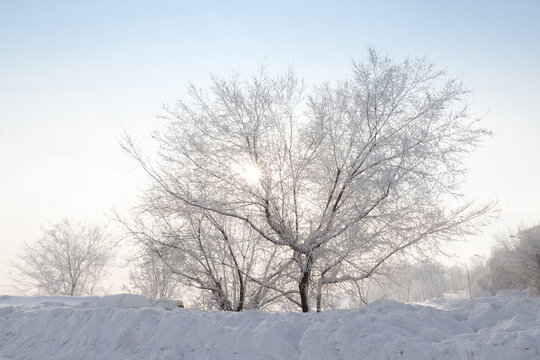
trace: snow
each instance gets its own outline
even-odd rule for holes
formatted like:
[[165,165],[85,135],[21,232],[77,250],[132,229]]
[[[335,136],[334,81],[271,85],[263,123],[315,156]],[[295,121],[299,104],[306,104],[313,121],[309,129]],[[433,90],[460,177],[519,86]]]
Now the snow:
[[377,301],[361,309],[328,311],[318,314],[245,312],[241,313],[219,312],[207,312],[168,306],[175,303],[160,302],[155,304],[141,296],[125,294],[101,297],[24,297],[0,296],[0,359],[281,359],[415,359],[487,359],[540,359],[540,299],[531,297],[522,292],[505,292],[493,297],[476,298],[471,300],[455,299],[435,299],[423,303],[405,304],[392,301]]

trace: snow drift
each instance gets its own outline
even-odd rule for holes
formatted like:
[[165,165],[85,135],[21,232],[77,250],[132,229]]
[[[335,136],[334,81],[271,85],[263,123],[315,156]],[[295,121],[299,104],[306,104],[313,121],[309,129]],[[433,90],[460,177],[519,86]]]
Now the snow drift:
[[519,292],[507,292],[497,296],[463,300],[438,299],[418,304],[405,304],[392,301],[377,301],[361,309],[330,311],[318,314],[246,312],[242,313],[208,312],[176,308],[153,304],[143,297],[134,295],[119,295],[100,297],[0,297],[0,359],[281,359],[439,359],[540,359],[540,300]]

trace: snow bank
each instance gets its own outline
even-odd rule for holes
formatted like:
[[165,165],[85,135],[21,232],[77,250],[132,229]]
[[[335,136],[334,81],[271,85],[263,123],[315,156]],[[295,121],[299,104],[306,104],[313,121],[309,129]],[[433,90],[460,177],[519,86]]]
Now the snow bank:
[[243,312],[239,313],[207,312],[176,308],[172,310],[154,306],[143,297],[132,295],[121,295],[102,297],[0,297],[0,359],[260,359],[415,359],[506,359],[540,359],[540,300],[516,292],[469,300],[439,299],[419,304],[404,304],[391,301],[378,301],[359,310],[329,311],[319,314]]
[[115,308],[141,308],[155,306],[148,298],[140,295],[128,294],[119,294],[100,297],[98,296],[35,296],[31,297],[17,296],[0,296],[0,307],[25,305],[23,306],[33,306],[38,305],[42,307],[60,307],[71,306]]

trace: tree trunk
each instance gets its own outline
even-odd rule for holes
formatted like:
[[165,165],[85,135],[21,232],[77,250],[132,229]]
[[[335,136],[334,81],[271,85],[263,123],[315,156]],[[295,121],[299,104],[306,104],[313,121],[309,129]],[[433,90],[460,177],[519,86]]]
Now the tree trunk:
[[316,310],[318,313],[322,311],[322,304],[321,306],[322,300],[322,277],[318,282],[317,292],[316,301]]
[[242,312],[244,308],[245,296],[245,286],[242,275],[239,269],[238,268],[239,283],[240,289],[238,305],[235,311],[240,312],[241,310]]
[[310,311],[309,307],[308,298],[308,292],[310,276],[310,272],[308,269],[307,271],[303,271],[300,283],[299,284],[299,289],[301,301],[302,312],[308,312]]
[[310,312],[309,303],[309,284],[311,275],[312,261],[312,255],[307,255],[306,260],[305,267],[302,268],[302,275],[299,284],[299,289],[301,301],[302,312]]

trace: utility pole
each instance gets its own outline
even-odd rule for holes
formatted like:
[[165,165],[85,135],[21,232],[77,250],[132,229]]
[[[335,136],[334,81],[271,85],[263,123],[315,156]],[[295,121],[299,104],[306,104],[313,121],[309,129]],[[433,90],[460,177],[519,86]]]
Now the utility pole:
[[465,267],[467,271],[467,280],[468,286],[469,298],[472,299],[471,283],[470,276],[469,266],[465,263],[458,263],[460,262],[456,263],[462,266],[466,266]]
[[471,284],[470,278],[470,274],[468,265],[466,265],[467,271],[468,284],[469,294],[469,298],[472,299]]
[[538,289],[537,290],[540,295],[540,253],[537,252],[536,255],[537,262],[538,266],[539,276],[538,275],[537,285]]
[[[496,290],[495,286],[493,270],[493,267],[491,263],[487,257],[477,254],[473,255],[476,257],[480,257],[485,259],[487,264],[489,265],[490,271],[491,282],[492,290],[492,294],[495,294]],[[540,263],[539,261],[539,265],[540,267]],[[537,255],[539,255],[538,253]]]

